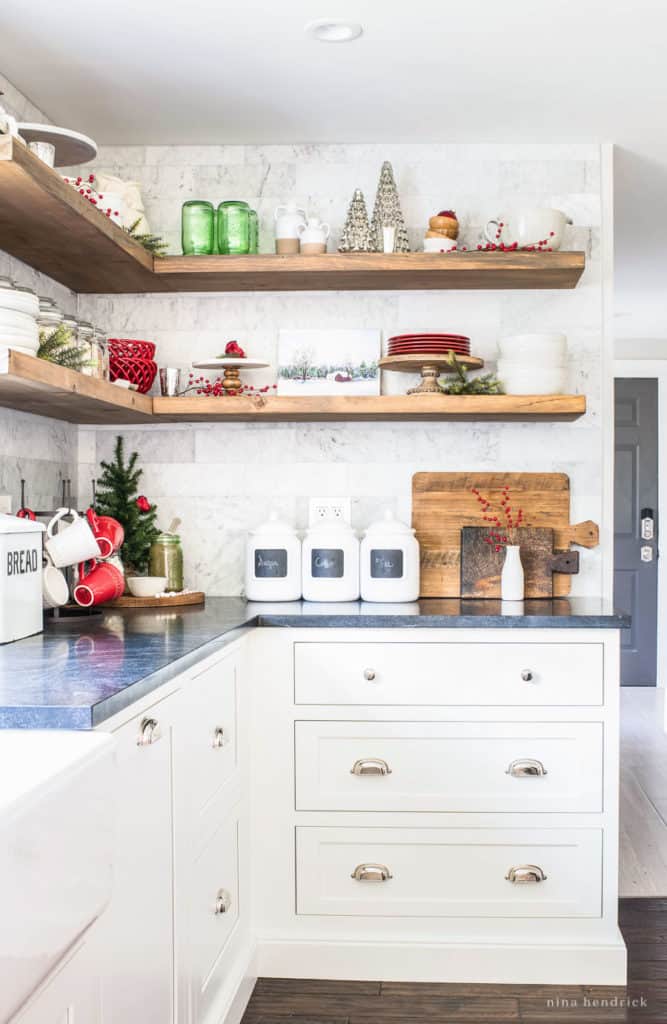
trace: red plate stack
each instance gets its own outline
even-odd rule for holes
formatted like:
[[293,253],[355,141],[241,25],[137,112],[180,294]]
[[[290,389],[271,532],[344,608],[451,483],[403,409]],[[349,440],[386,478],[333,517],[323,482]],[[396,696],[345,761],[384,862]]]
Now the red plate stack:
[[112,382],[118,379],[127,380],[136,385],[139,392],[143,394],[149,391],[157,373],[157,366],[153,359],[155,352],[155,344],[147,341],[132,339],[110,339],[108,341],[110,372],[110,378]]
[[454,334],[435,333],[427,334],[410,334],[392,337],[388,339],[387,350],[387,355],[408,355],[429,353],[435,355],[446,355],[450,350],[459,355],[470,355],[470,339],[466,336]]

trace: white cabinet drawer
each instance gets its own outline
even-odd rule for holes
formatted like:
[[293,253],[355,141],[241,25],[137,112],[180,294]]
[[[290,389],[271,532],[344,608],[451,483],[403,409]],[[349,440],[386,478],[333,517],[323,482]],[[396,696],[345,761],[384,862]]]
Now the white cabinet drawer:
[[192,865],[189,890],[188,946],[191,959],[190,979],[192,988],[193,1020],[204,1021],[222,980],[216,968],[239,918],[239,815],[236,811],[228,817]]
[[202,811],[229,780],[237,769],[237,719],[238,699],[237,664],[234,655],[219,660],[194,676],[188,684],[186,722],[181,734],[182,743],[179,749],[184,770],[188,777],[188,801],[192,802],[193,810]]
[[602,644],[516,643],[438,643],[382,642],[378,643],[298,642],[294,644],[295,704],[386,705],[497,705],[501,706],[600,705],[603,699],[603,648]]
[[[601,913],[602,831],[595,829],[438,829],[298,827],[296,831],[297,869],[297,913],[305,915],[520,918],[525,917],[600,917]],[[537,882],[512,882],[506,877],[511,870],[531,866],[547,878]],[[352,875],[365,873],[373,879],[386,869],[390,877],[385,880],[359,880]]]
[[304,721],[295,723],[296,779],[296,810],[492,812],[598,812],[602,810],[602,725],[598,723],[530,723],[322,722]]

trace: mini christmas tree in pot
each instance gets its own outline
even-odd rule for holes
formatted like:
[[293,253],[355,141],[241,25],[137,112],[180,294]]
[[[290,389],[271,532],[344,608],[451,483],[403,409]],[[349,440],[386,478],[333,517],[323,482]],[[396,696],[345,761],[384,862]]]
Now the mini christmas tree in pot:
[[123,438],[119,435],[116,439],[113,462],[101,462],[103,472],[97,482],[95,510],[99,515],[109,516],[120,522],[124,529],[125,537],[120,554],[126,576],[144,573],[148,564],[150,548],[159,533],[156,523],[157,507],[144,496],[138,494],[138,484],[143,472],[142,468],[137,468],[138,453],[134,451],[126,462]]

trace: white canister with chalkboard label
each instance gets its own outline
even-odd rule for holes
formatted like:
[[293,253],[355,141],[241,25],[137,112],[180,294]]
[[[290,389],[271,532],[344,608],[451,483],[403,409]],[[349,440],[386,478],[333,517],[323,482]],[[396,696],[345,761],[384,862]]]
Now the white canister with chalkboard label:
[[301,598],[301,543],[293,527],[279,520],[276,513],[272,513],[269,520],[251,532],[248,539],[246,559],[246,581],[245,585],[246,597],[249,601],[293,601]]
[[359,598],[359,540],[349,524],[341,521],[326,521],[313,525],[308,531],[303,543],[302,561],[303,569],[303,596],[306,601],[332,602],[355,601]]
[[361,543],[360,578],[362,600],[369,602],[412,602],[418,599],[420,588],[420,548],[413,529],[395,519],[388,509],[383,519],[369,526]]

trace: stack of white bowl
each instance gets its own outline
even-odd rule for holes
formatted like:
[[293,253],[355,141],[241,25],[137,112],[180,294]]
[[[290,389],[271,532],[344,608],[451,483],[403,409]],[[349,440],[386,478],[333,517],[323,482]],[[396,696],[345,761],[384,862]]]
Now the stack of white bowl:
[[39,311],[39,304],[37,296],[31,289],[15,285],[8,277],[0,277],[0,344],[33,355],[37,352],[39,345],[37,318]]
[[567,337],[561,333],[526,333],[506,337],[500,340],[497,373],[508,394],[559,394],[565,391],[567,384]]

